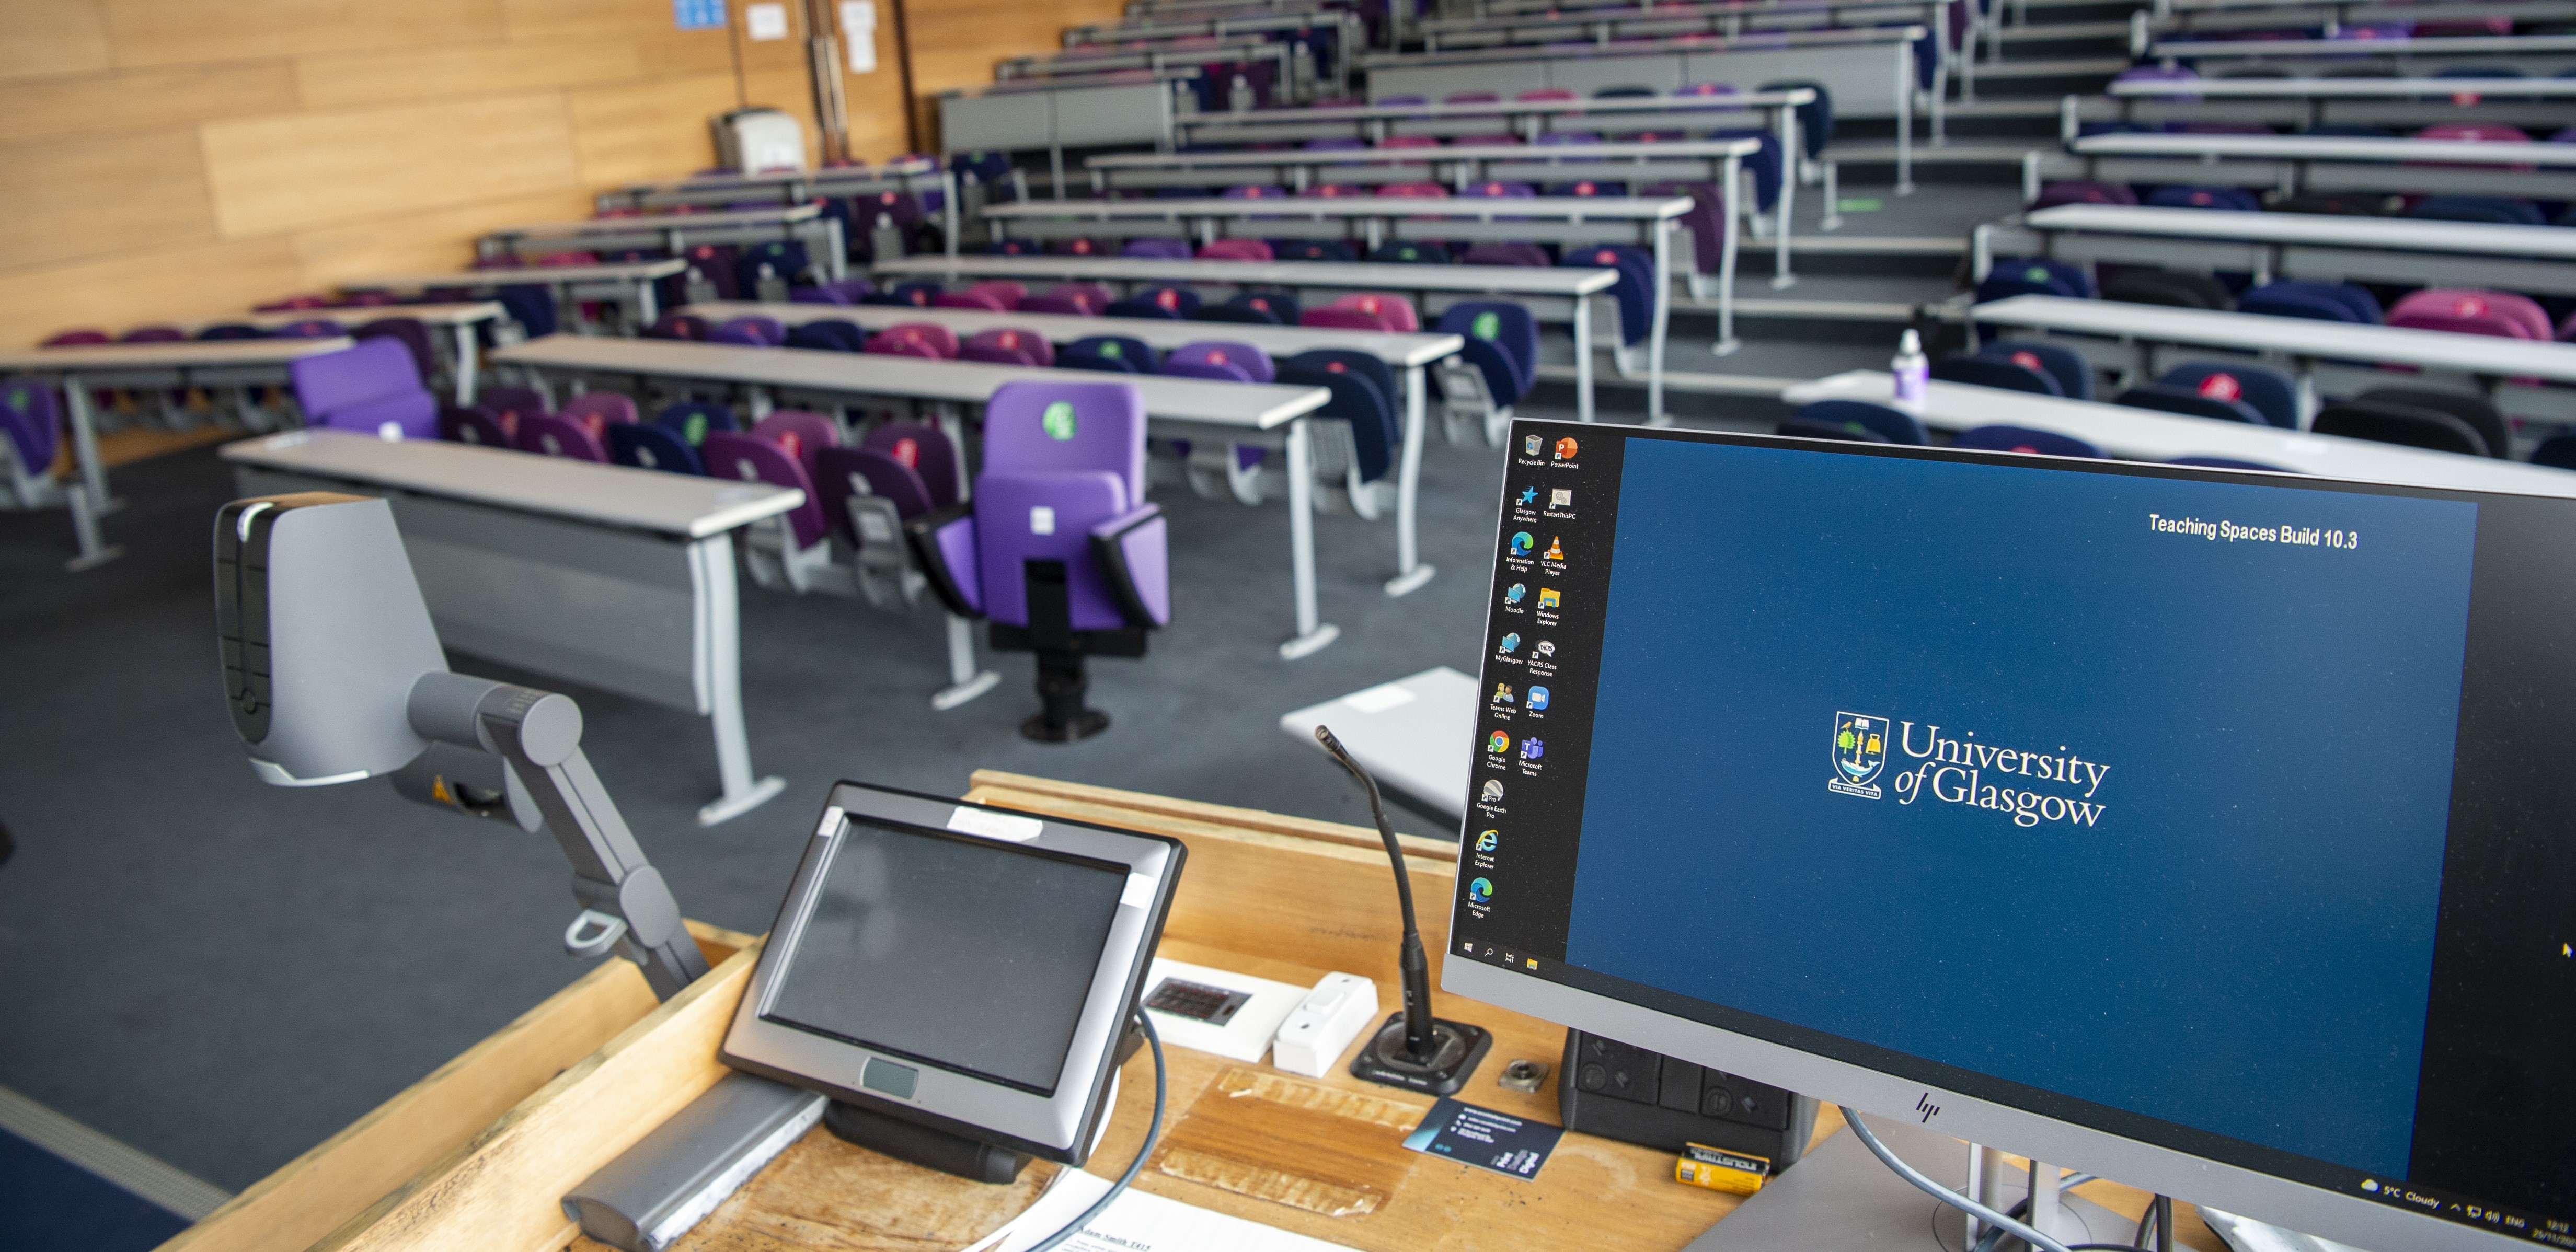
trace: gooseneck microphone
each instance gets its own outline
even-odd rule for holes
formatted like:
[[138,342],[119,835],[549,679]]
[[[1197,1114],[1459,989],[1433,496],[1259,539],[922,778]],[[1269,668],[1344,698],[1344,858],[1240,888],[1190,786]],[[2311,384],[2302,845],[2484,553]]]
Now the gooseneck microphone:
[[1403,1005],[1359,1051],[1352,1061],[1351,1074],[1364,1080],[1444,1095],[1460,1090],[1491,1046],[1491,1033],[1480,1027],[1435,1017],[1426,952],[1420,936],[1408,871],[1402,848],[1387,819],[1380,791],[1370,774],[1354,760],[1327,727],[1319,724],[1313,733],[1322,748],[1361,783],[1393,870],[1402,920],[1400,957]]

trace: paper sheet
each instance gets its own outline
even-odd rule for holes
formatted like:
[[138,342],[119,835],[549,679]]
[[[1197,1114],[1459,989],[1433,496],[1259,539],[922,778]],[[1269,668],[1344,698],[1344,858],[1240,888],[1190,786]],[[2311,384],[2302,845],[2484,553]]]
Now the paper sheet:
[[[1066,1252],[1195,1252],[1221,1248],[1233,1252],[1350,1252],[1347,1248],[1131,1189],[1059,1248]],[[1110,1182],[1084,1170],[1064,1169],[1026,1211],[962,1252],[1024,1252],[1077,1216],[1109,1188]]]

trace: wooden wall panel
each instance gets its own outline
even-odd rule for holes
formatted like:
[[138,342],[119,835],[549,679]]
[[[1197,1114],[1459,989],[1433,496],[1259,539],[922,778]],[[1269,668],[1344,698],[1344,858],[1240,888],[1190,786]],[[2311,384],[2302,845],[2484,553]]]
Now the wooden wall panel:
[[296,288],[299,273],[287,239],[274,237],[235,243],[206,243],[180,248],[136,248],[81,262],[13,269],[0,276],[11,298],[0,302],[0,343],[30,345],[59,330],[87,325],[117,331],[149,321],[202,319],[243,311],[254,299],[283,294]]
[[212,123],[203,128],[207,173],[221,230],[229,238],[572,187],[578,179],[569,111],[558,93],[545,93],[382,109],[303,113],[272,118]]
[[106,70],[111,64],[104,23],[95,0],[0,0],[0,80],[28,76],[49,76]]
[[465,268],[473,259],[473,238],[497,225],[569,220],[588,216],[593,207],[588,193],[570,188],[505,200],[482,200],[451,208],[368,219],[362,222],[319,227],[298,232],[288,238],[299,271],[294,286],[304,290],[326,290],[337,282],[395,273],[416,273]]
[[596,191],[638,181],[681,176],[713,165],[714,149],[707,118],[735,106],[735,82],[730,72],[575,91],[569,97],[582,184]]
[[552,87],[574,87],[637,81],[644,72],[635,48],[627,41],[589,39],[523,44],[446,46],[387,53],[301,57],[295,67],[302,102],[311,108],[520,93]]
[[924,143],[935,143],[938,92],[990,84],[995,63],[1012,57],[1060,51],[1065,27],[1118,20],[1124,0],[1064,0],[1060,3],[1038,3],[1031,0],[916,0],[906,5],[907,38],[912,51],[913,78]]
[[108,255],[135,249],[212,241],[216,234],[201,174],[195,131],[182,128],[132,132],[108,144],[86,137],[53,138],[0,146],[0,167],[11,171],[8,211],[0,212],[0,257],[22,266]]
[[[259,61],[40,78],[0,79],[0,141],[53,136],[188,125],[210,119],[250,116],[292,110],[297,104],[294,74],[284,61]],[[7,35],[0,35],[0,47],[10,46]]]
[[115,63],[121,66],[161,65],[379,49],[389,50],[443,43],[501,40],[503,33],[499,0],[101,0]]

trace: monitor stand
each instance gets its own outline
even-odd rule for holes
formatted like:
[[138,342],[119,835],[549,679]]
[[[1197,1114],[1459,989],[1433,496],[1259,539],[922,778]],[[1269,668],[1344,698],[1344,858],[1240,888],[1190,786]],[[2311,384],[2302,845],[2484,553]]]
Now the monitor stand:
[[[1685,1252],[1771,1252],[1785,1247],[1807,1252],[1966,1252],[1965,1217],[1897,1176],[1851,1134],[1841,1129],[1688,1246]],[[1968,1150],[1959,1140],[1906,1123],[1870,1116],[1869,1125],[1887,1147],[1937,1181],[1956,1190],[1966,1186]],[[2137,1223],[2072,1195],[2062,1195],[2060,1216],[2082,1224],[2087,1233],[2068,1241],[2129,1244]],[[2008,1208],[2025,1197],[2027,1178],[2007,1170],[1998,1207]],[[2012,1239],[2002,1246],[2020,1252],[2021,1242]]]

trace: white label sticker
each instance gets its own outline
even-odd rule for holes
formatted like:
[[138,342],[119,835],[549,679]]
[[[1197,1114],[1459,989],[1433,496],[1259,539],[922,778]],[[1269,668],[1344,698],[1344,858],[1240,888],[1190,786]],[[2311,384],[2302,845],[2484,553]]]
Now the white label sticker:
[[1052,506],[1031,506],[1030,513],[1030,532],[1036,535],[1053,535],[1056,529],[1056,516]]
[[1411,703],[1417,698],[1415,692],[1398,684],[1390,683],[1356,692],[1344,697],[1341,702],[1356,711],[1367,714],[1381,713]]
[[1119,903],[1123,907],[1129,906],[1143,908],[1151,906],[1160,879],[1132,872],[1128,877]]
[[1006,814],[961,805],[954,811],[946,825],[952,831],[1014,842],[1024,842],[1036,838],[1044,829],[1043,819]]

